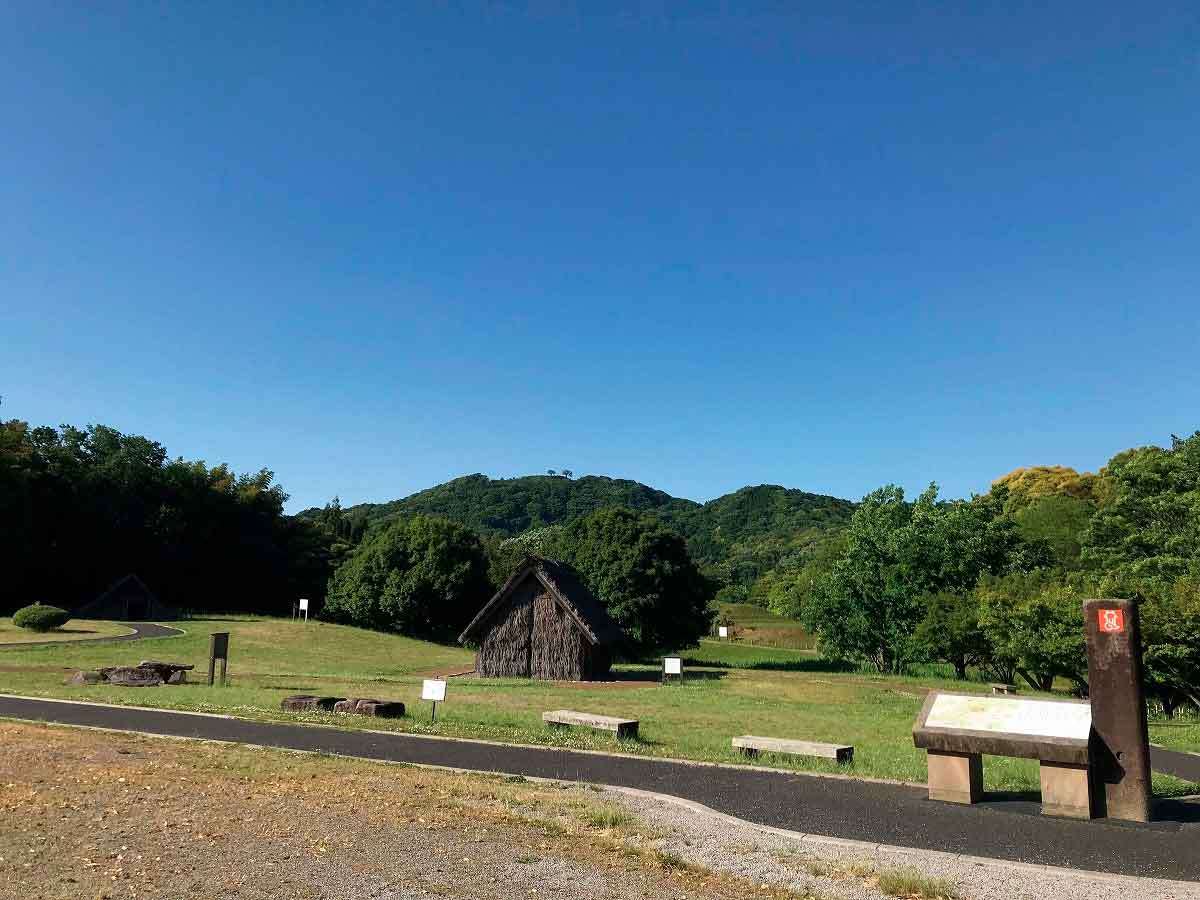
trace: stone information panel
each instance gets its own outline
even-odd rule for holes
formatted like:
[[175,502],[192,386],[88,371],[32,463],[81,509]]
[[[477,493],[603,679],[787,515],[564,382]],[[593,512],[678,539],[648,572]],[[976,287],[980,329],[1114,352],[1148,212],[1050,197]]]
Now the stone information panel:
[[1005,697],[973,696],[950,694],[938,694],[924,722],[925,727],[1008,734],[1035,737],[1087,740],[1091,729],[1091,709],[1089,704],[1031,699],[1009,699]]

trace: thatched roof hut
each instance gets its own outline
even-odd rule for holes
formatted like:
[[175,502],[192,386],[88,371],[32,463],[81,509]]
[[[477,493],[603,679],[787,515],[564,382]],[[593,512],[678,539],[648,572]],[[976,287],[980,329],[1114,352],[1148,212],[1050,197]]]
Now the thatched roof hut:
[[178,611],[161,602],[140,577],[131,573],[117,580],[100,595],[75,611],[75,617],[129,621],[146,621],[178,618]]
[[531,556],[521,565],[460,635],[460,643],[477,643],[476,672],[486,677],[529,677],[554,680],[593,680],[605,677],[610,670],[613,652],[623,639],[621,630],[569,565]]

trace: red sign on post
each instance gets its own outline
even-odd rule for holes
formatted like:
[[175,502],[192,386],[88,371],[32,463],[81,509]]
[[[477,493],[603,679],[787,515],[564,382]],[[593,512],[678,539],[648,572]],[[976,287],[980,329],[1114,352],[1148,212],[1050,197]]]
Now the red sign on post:
[[1125,630],[1124,610],[1119,609],[1098,609],[1099,631],[1106,633],[1119,633]]

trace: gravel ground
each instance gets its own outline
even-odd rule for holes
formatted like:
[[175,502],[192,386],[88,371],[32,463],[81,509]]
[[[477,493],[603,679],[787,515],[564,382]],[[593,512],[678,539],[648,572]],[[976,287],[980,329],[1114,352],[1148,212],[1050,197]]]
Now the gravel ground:
[[751,885],[732,876],[696,871],[654,852],[654,835],[594,790],[270,750],[56,727],[0,722],[0,898],[16,900],[116,900],[122,898],[289,900],[402,900],[431,897],[472,898],[699,898],[784,897],[783,891]]
[[813,836],[803,836],[766,829],[681,801],[663,799],[650,794],[607,788],[603,792],[662,835],[661,848],[709,870],[730,874],[745,881],[823,897],[869,900],[890,896],[879,887],[879,875],[908,869],[933,881],[924,885],[934,897],[938,888],[949,888],[956,897],[973,900],[1200,900],[1200,885],[1039,867],[915,850],[859,845]]

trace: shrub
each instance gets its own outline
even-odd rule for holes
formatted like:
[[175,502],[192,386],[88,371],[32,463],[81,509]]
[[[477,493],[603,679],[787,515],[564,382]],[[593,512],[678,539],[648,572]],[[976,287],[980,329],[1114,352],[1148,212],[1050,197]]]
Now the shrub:
[[18,610],[13,617],[13,621],[16,626],[28,629],[37,632],[48,632],[62,627],[71,618],[71,614],[67,611],[57,607],[37,603]]

